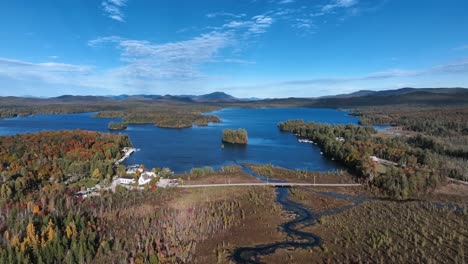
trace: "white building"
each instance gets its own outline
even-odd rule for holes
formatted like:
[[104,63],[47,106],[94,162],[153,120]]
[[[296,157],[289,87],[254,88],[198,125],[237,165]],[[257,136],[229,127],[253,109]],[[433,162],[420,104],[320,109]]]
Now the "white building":
[[342,137],[336,137],[335,140],[338,141],[343,142],[346,140]]
[[370,159],[375,163],[384,164],[382,165],[391,166],[398,166],[398,164],[394,162],[387,160],[379,158],[375,156],[370,156]]
[[163,188],[170,187],[174,187],[178,185],[178,180],[176,179],[168,179],[162,178],[158,180],[157,186]]
[[129,167],[131,168],[127,169],[126,173],[129,174],[134,174],[138,171],[141,173],[143,173],[144,170],[141,168]]
[[133,178],[127,177],[120,177],[119,179],[119,183],[122,184],[134,184],[135,182],[134,178],[132,177]]
[[151,178],[156,177],[156,175],[155,173],[146,171],[147,172],[143,172],[140,176],[138,182],[139,185],[143,185],[148,184],[151,180]]

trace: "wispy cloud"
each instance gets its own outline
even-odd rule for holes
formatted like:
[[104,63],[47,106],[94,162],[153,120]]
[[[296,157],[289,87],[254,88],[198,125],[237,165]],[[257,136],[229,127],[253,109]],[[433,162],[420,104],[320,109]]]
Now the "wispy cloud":
[[[468,58],[463,58],[446,64],[434,66],[426,69],[415,70],[397,69],[391,69],[386,71],[374,72],[361,76],[341,77],[337,76],[333,77],[323,77],[307,79],[292,80],[288,80],[276,82],[263,83],[251,85],[226,87],[225,89],[242,91],[246,92],[254,89],[259,90],[276,88],[274,89],[285,91],[290,94],[293,93],[302,94],[309,89],[317,89],[327,87],[335,89],[333,93],[357,90],[350,88],[353,85],[359,89],[363,89],[363,87],[369,87],[369,84],[377,84],[377,87],[372,87],[372,89],[383,88],[385,81],[401,84],[404,81],[411,83],[419,78],[428,79],[432,81],[440,76],[444,77],[454,75],[452,74],[464,75],[468,74]],[[396,88],[401,87],[401,85],[395,85],[391,88]]]
[[246,64],[256,64],[256,62],[254,61],[239,59],[231,59],[227,58],[229,59],[213,60],[210,62],[220,62],[229,63]]
[[354,6],[358,3],[358,0],[333,0],[332,2],[322,7],[322,12],[327,13],[332,11],[337,8],[348,8]]
[[242,18],[246,16],[247,15],[243,13],[239,14],[230,13],[224,12],[217,12],[213,13],[210,13],[205,16],[209,18],[222,17],[227,17],[238,18]]
[[125,22],[125,17],[122,11],[122,9],[126,4],[127,0],[105,0],[101,2],[101,6],[106,15],[110,18],[117,21],[121,22]]
[[277,3],[279,4],[290,4],[295,2],[295,0],[282,0]]
[[258,15],[253,17],[254,22],[252,24],[249,29],[249,32],[256,34],[265,33],[267,29],[271,26],[273,22],[273,18],[269,16],[263,15]]
[[220,27],[214,29],[229,30],[245,30],[244,35],[255,34],[261,34],[266,32],[268,28],[272,25],[274,21],[271,16],[263,15],[257,15],[247,20],[233,20],[226,23]]
[[51,62],[35,63],[4,58],[0,58],[0,76],[7,77],[14,80],[25,81],[35,80],[55,84],[68,84],[81,82],[85,77],[90,75],[94,67],[86,65],[79,65]]
[[461,46],[460,46],[453,48],[453,50],[458,51],[468,50],[468,45],[463,45]]
[[238,19],[227,21],[221,26],[212,28],[211,31],[189,39],[181,41],[164,43],[153,43],[143,40],[136,40],[128,39],[117,36],[107,36],[88,41],[89,46],[94,47],[111,44],[119,50],[120,54],[120,60],[127,64],[121,67],[113,69],[113,74],[129,79],[160,80],[172,80],[185,81],[197,79],[205,77],[200,70],[201,66],[206,63],[216,62],[250,64],[256,63],[238,58],[232,58],[228,55],[222,54],[221,51],[229,49],[235,50],[239,50],[241,46],[255,37],[266,32],[273,22],[272,17],[265,15],[258,15],[250,18]]
[[188,40],[161,44],[156,44],[146,41],[125,39],[120,37],[114,36],[100,38],[87,42],[91,46],[96,46],[102,44],[110,43],[115,44],[120,51],[120,57],[122,61],[127,63],[127,65],[116,70],[127,77],[161,79],[177,79],[182,80],[195,78],[201,75],[198,70],[198,66],[213,59],[220,50],[231,45],[232,40],[228,32],[210,32]]
[[[256,63],[247,60],[227,58],[218,58],[214,55],[223,47],[229,45],[224,36],[214,35],[206,35],[179,43],[153,44],[143,41],[126,40],[118,37],[103,38],[90,42],[90,45],[114,44],[118,46],[121,51],[122,60],[129,64],[101,71],[92,65],[80,65],[52,62],[32,62],[0,58],[0,83],[10,80],[16,81],[19,86],[42,84],[44,88],[51,86],[66,89],[73,87],[83,87],[68,91],[79,93],[109,94],[126,93],[173,93],[176,88],[176,93],[193,91],[193,87],[198,87],[200,92],[209,90],[210,81],[204,82],[201,74],[195,66],[202,62],[219,63],[234,63],[251,64]],[[277,92],[283,96],[310,96],[312,90],[327,88],[328,93],[346,92],[367,87],[377,88],[390,85],[396,89],[401,82],[418,86],[418,80],[429,80],[433,83],[440,78],[450,78],[454,75],[467,76],[468,72],[468,58],[461,58],[458,60],[424,69],[411,70],[405,69],[392,69],[385,71],[375,72],[360,76],[343,77],[337,76],[263,83],[235,86],[215,87],[222,90],[245,96],[259,96],[265,89],[271,90],[273,86]],[[199,52],[203,54],[194,54]]]
[[31,70],[32,73],[36,70],[42,70],[52,72],[87,72],[91,70],[92,66],[83,65],[65,64],[66,63],[49,62],[35,63],[18,60],[14,60],[5,58],[0,58],[0,72],[7,72],[8,68],[13,70],[10,72],[14,72],[14,69],[19,69],[19,68],[27,70]]
[[[175,83],[189,88],[196,83],[219,77],[205,74],[202,69],[204,64],[215,63],[229,63],[249,65],[255,64],[255,61],[242,59],[239,52],[245,44],[253,41],[261,34],[265,33],[274,21],[269,15],[258,15],[248,18],[243,16],[226,21],[219,26],[197,36],[185,40],[162,43],[154,43],[149,41],[130,39],[118,36],[105,36],[88,41],[89,47],[113,47],[119,52],[120,60],[123,65],[102,69],[93,66],[66,64],[51,62],[36,63],[4,59],[0,60],[0,76],[16,80],[30,80],[39,81],[43,83],[60,84],[102,89],[111,89],[116,92],[121,91],[131,92],[140,89],[155,89],[155,87],[168,87]],[[105,1],[122,7],[126,2]]]

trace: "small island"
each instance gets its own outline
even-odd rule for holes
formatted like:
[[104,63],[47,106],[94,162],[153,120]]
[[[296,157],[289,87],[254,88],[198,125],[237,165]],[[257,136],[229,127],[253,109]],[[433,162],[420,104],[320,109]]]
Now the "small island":
[[108,129],[111,130],[125,130],[127,127],[128,126],[124,123],[122,122],[110,122],[108,126]]
[[248,140],[248,138],[247,131],[244,129],[240,129],[242,128],[236,130],[228,129],[223,130],[222,137],[222,142],[234,144],[247,144]]

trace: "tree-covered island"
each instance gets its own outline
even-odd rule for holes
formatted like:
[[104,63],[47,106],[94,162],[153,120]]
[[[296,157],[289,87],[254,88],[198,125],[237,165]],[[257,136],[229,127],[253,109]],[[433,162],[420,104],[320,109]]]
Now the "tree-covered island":
[[222,137],[222,142],[234,144],[247,144],[248,140],[247,130],[241,128],[236,130],[228,129],[223,130]]
[[110,122],[108,126],[108,129],[111,130],[125,130],[127,127],[128,126],[124,123],[122,122]]

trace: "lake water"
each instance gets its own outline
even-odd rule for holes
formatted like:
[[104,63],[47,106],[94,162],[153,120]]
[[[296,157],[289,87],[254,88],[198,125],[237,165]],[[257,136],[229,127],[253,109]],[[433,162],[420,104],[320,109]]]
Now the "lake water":
[[[196,127],[184,129],[167,129],[159,128],[153,125],[131,125],[123,133],[128,134],[134,146],[140,150],[132,155],[124,164],[144,164],[147,168],[158,167],[168,167],[177,172],[186,172],[194,167],[211,166],[216,169],[222,166],[243,162],[262,163],[269,163],[286,168],[325,171],[336,170],[338,164],[320,155],[320,149],[312,144],[298,142],[296,137],[289,133],[280,132],[276,123],[290,119],[302,119],[306,121],[311,121],[334,124],[357,124],[357,118],[349,115],[345,112],[329,109],[294,108],[240,109],[229,108],[209,113],[219,116],[224,122],[217,124],[211,124],[206,127]],[[110,119],[92,118],[93,112],[84,114],[38,115],[30,117],[12,118],[0,120],[0,135],[9,135],[21,133],[28,133],[49,130],[78,129],[109,132],[107,128],[108,123],[119,119]],[[247,146],[241,146],[225,144],[221,149],[221,136],[224,128],[243,128],[247,130],[249,139]]]

